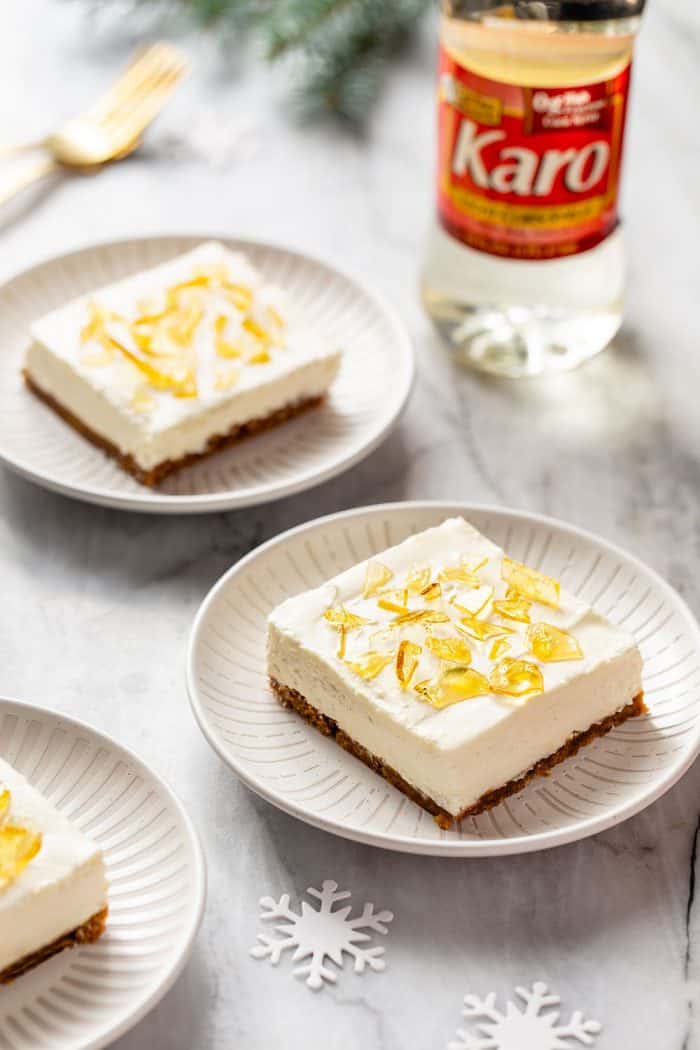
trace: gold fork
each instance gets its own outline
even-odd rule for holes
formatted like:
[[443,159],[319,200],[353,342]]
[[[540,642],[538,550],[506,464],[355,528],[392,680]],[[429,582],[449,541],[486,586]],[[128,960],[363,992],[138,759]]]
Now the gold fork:
[[43,147],[49,154],[22,172],[16,180],[0,190],[0,205],[33,182],[52,172],[64,169],[88,171],[128,155],[138,147],[143,131],[156,117],[187,70],[187,61],[178,49],[167,43],[158,43],[143,51],[104,95],[84,113],[67,121],[62,127],[42,140],[1,151],[0,156]]

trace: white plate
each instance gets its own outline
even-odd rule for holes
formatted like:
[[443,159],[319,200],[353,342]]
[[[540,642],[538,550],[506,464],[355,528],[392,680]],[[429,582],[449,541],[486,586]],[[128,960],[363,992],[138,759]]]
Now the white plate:
[[394,312],[377,295],[323,261],[284,248],[253,242],[220,238],[229,248],[245,251],[266,277],[286,288],[308,315],[309,323],[345,350],[341,371],[324,404],[312,414],[286,423],[182,471],[153,491],[139,484],[25,389],[20,373],[31,321],[72,298],[182,253],[212,237],[168,236],[102,244],[55,258],[31,268],[0,288],[0,460],[23,475],[48,488],[93,503],[152,513],[200,513],[258,504],[299,492],[336,475],[364,458],[382,441],[400,414],[409,396],[414,374],[413,349],[405,328]]
[[[668,789],[688,767],[700,750],[700,629],[677,593],[645,565],[602,539],[552,519],[492,507],[420,502],[377,506],[329,516],[290,531],[255,550],[227,572],[207,596],[195,620],[189,644],[188,685],[193,711],[209,743],[249,787],[278,807],[311,824],[357,841],[409,852],[455,856],[496,855],[537,850],[576,840],[614,825],[642,809]],[[264,649],[267,613],[279,602],[416,533],[459,513],[514,556],[561,579],[566,587],[636,636],[645,661],[644,688],[651,714],[622,725],[493,810],[463,822],[460,830],[441,831],[431,817],[358,761],[276,702],[266,682]]]
[[202,918],[206,884],[204,860],[198,838],[183,808],[165,784],[134,755],[87,725],[32,705],[0,699],[0,752],[81,829],[98,841],[105,853],[109,886],[107,931],[97,943],[61,953],[9,985],[0,987],[0,1050],[94,1050],[107,1045],[138,1022],[170,988],[184,967]]

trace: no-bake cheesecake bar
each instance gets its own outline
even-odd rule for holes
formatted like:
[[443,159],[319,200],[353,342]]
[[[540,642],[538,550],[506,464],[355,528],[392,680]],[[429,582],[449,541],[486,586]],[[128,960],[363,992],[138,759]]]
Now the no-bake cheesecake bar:
[[285,601],[268,618],[268,668],[271,684],[283,706],[290,707],[432,813],[442,828],[489,808],[617,724],[644,712],[641,655],[633,638],[561,588],[558,581],[512,559],[463,519],[450,519],[342,573],[321,586]]
[[96,941],[104,932],[107,915],[107,888],[102,852],[90,839],[80,832],[11,766],[0,758],[0,984],[6,984],[64,949]]
[[145,485],[154,486],[175,471],[250,434],[282,422],[321,402],[339,369],[340,351],[327,345],[321,335],[308,329],[301,314],[281,289],[267,282],[244,256],[213,241],[160,265],[105,287],[48,314],[33,325],[23,373],[29,388],[85,437],[114,457],[123,468]]

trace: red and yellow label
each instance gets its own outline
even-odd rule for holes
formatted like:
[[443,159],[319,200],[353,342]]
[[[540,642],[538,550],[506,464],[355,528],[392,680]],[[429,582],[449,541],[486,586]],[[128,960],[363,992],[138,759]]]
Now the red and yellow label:
[[617,225],[617,199],[630,69],[629,64],[610,80],[573,87],[520,87],[488,79],[463,67],[443,49],[440,56],[438,132],[438,212],[441,225],[453,236],[474,249],[509,258],[548,259],[582,252],[601,242]]

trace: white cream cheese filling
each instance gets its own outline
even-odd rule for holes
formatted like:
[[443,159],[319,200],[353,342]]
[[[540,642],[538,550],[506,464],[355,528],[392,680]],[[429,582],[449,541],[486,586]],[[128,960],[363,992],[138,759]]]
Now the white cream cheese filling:
[[80,832],[17,772],[0,758],[0,786],[9,787],[12,796],[10,816],[42,834],[41,849],[20,874],[0,895],[0,972],[26,957],[38,951],[85,923],[105,907],[107,900],[107,886],[102,853],[94,843]]
[[107,391],[97,388],[84,377],[76,373],[68,362],[37,342],[29,348],[26,361],[27,371],[38,387],[125,455],[131,455],[139,466],[148,470],[167,460],[178,460],[189,454],[204,452],[211,437],[226,434],[236,426],[267,417],[279,410],[325,394],[338,371],[339,355],[324,355],[271,375],[249,388],[233,392],[217,404],[202,405],[180,420],[161,430],[153,430],[138,416],[124,412],[109,397]]

